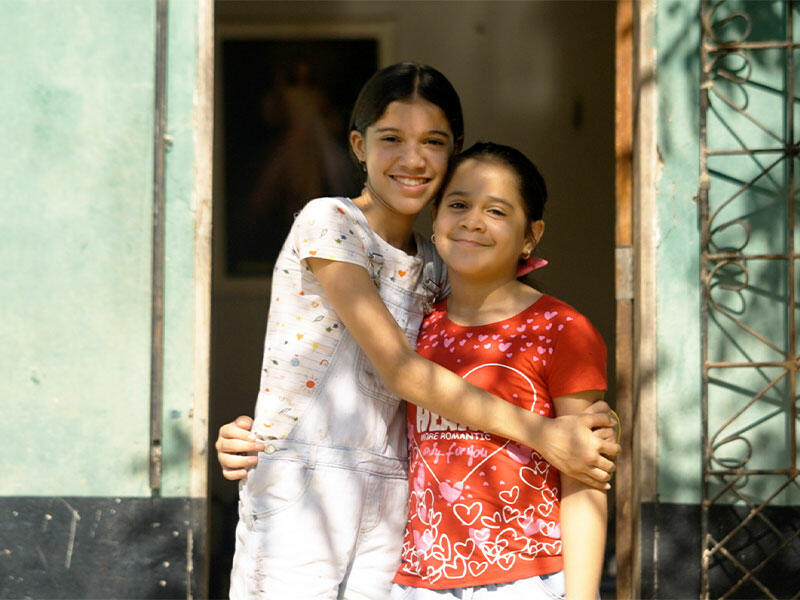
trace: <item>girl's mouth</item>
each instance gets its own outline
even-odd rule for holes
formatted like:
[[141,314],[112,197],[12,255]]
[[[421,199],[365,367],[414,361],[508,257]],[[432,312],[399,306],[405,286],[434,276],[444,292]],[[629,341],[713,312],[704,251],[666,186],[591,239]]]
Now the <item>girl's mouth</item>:
[[418,177],[400,176],[394,175],[390,177],[395,181],[405,186],[415,187],[423,185],[429,182],[431,178],[422,177]]
[[479,241],[470,239],[460,238],[458,239],[453,239],[453,241],[459,244],[470,246],[482,247],[487,245]]

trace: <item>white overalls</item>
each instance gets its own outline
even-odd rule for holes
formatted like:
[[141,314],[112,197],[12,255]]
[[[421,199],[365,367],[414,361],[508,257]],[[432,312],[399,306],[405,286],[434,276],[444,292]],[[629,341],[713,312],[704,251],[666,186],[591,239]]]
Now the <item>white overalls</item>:
[[392,579],[398,566],[407,510],[407,459],[405,403],[385,389],[370,363],[326,301],[318,283],[303,261],[310,256],[356,263],[368,269],[386,305],[414,347],[423,312],[444,285],[444,270],[430,243],[417,235],[417,256],[412,257],[382,240],[370,229],[361,211],[347,198],[324,198],[311,201],[299,215],[275,265],[261,384],[256,408],[254,431],[267,447],[240,487],[240,513],[231,581],[231,598],[319,599],[336,598],[384,600],[389,597]]

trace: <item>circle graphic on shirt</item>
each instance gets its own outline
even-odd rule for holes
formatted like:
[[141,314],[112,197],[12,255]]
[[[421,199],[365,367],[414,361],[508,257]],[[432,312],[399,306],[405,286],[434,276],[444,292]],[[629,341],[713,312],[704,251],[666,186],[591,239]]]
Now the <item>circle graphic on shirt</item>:
[[535,387],[529,377],[519,370],[508,365],[497,363],[486,363],[473,368],[462,376],[463,379],[497,396],[502,396],[502,390],[507,388],[514,378],[520,378],[525,382],[525,386],[530,390],[533,400],[529,409],[532,413],[536,407],[537,395]]
[[[537,393],[532,381],[524,373],[510,366],[499,363],[486,363],[473,368],[462,376],[463,379],[497,396],[503,396],[502,391],[508,388],[509,384],[517,384],[517,387],[529,389],[532,396],[532,401],[529,409],[532,413],[536,409]],[[440,495],[449,503],[454,503],[461,497],[468,479],[495,455],[501,452],[506,451],[512,459],[523,465],[527,464],[531,459],[530,449],[506,439],[502,445],[476,463],[461,479],[453,483],[446,481],[440,481],[435,472],[420,451],[419,456],[428,471],[438,485]],[[521,379],[525,385],[520,385],[513,379]]]
[[[550,465],[531,448],[503,438],[469,428],[416,407],[410,437],[411,470],[409,502],[409,523],[403,546],[403,572],[431,584],[441,579],[455,582],[465,578],[478,581],[483,577],[495,577],[518,567],[526,570],[528,563],[560,553],[560,530],[557,513],[557,482],[550,481]],[[461,375],[464,380],[531,411],[551,413],[548,397],[539,398],[532,379],[527,373],[507,364],[487,362],[470,368]]]

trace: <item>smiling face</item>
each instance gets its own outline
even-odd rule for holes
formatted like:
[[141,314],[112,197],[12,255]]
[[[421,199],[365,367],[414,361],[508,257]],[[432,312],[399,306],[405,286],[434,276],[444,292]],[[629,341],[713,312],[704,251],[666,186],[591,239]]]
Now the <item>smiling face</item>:
[[380,118],[367,128],[365,135],[353,130],[350,135],[351,146],[356,157],[366,165],[367,177],[366,187],[374,203],[387,213],[412,218],[422,210],[435,195],[441,184],[446,172],[448,160],[454,149],[453,135],[448,121],[442,109],[430,102],[419,97],[405,101],[394,101],[389,104]]
[[531,222],[527,216],[520,192],[518,177],[512,169],[498,161],[484,158],[469,158],[460,163],[451,177],[436,209],[433,227],[435,235],[436,247],[452,275],[473,280],[506,282],[514,279],[520,257],[531,252],[543,233],[544,223],[540,220]]

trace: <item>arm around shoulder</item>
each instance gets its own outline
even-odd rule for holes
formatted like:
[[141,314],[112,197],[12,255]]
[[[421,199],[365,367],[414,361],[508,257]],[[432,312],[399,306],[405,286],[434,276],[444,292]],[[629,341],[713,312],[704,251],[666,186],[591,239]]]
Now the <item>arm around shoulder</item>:
[[521,425],[520,416],[527,412],[467,382],[449,370],[422,357],[416,353],[384,304],[366,270],[354,264],[314,258],[306,260],[324,289],[326,297],[346,327],[369,359],[388,389],[393,393],[443,416],[474,428],[481,428],[529,444],[532,432]]
[[469,427],[491,432],[535,448],[559,470],[572,474],[591,485],[605,488],[613,463],[601,455],[607,453],[614,454],[613,445],[592,435],[592,428],[612,424],[610,416],[600,413],[553,420],[528,412],[465,381],[453,372],[418,355],[382,301],[366,269],[355,264],[308,257],[308,265],[317,278],[334,310],[369,359],[389,390],[409,401]]

